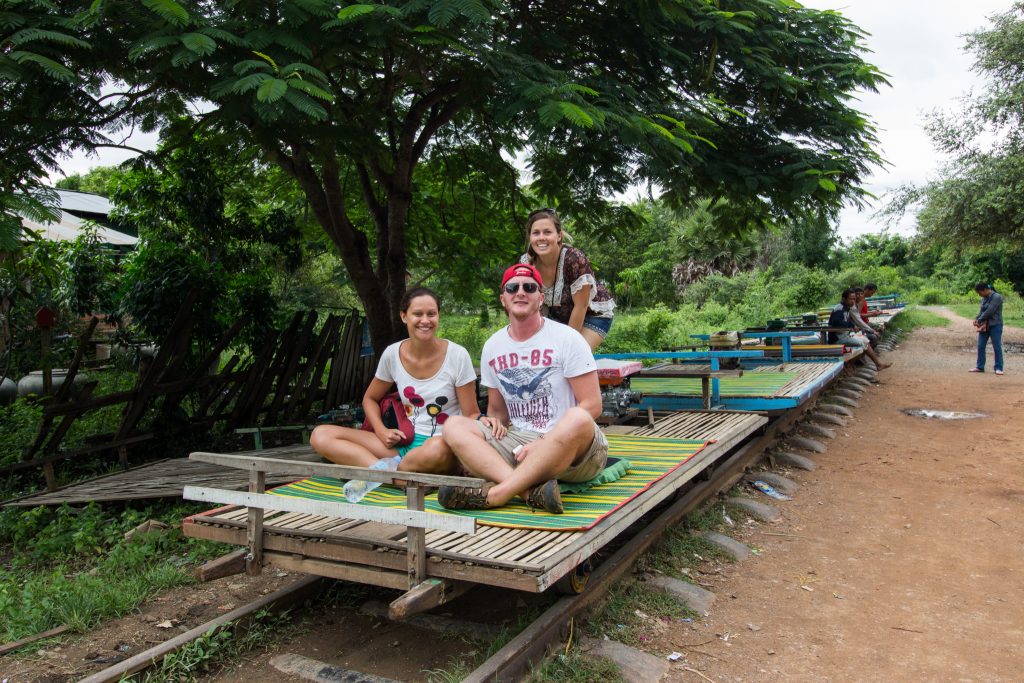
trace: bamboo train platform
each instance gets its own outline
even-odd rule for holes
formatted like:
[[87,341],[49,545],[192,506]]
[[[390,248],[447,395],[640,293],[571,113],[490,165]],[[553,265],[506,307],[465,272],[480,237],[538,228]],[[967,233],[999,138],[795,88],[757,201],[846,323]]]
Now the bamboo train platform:
[[[727,377],[711,380],[718,383],[716,400],[723,409],[777,413],[800,406],[818,394],[845,369],[846,358],[827,361],[803,359],[782,364],[770,359],[762,361],[743,361],[750,364],[739,377]],[[700,380],[689,378],[674,378],[670,376],[673,367],[685,369],[685,364],[661,364],[631,377],[631,390],[641,396],[639,403],[640,409],[667,410],[686,410],[702,407],[704,399]]]
[[[663,439],[666,444],[687,440],[701,443],[701,450],[584,531],[475,525],[467,526],[463,522],[476,522],[475,517],[426,513],[438,527],[458,521],[460,528],[415,528],[422,520],[409,524],[306,512],[301,504],[319,501],[297,501],[294,511],[274,510],[269,495],[258,499],[264,505],[262,518],[254,523],[254,508],[241,504],[231,504],[185,518],[182,528],[186,536],[251,548],[257,542],[263,568],[267,566],[409,591],[392,606],[392,619],[435,606],[477,583],[530,592],[542,592],[564,577],[571,581],[592,556],[645,514],[673,496],[685,484],[759,434],[770,420],[763,415],[724,411],[676,412],[657,416],[653,424],[609,427],[610,438]],[[436,475],[417,475],[422,479],[444,479]],[[423,509],[422,494],[409,493],[420,498],[418,509]],[[269,455],[271,451],[252,452],[253,456]],[[422,557],[417,557],[416,546],[422,547]],[[381,514],[408,511],[384,510]]]
[[[32,507],[46,505],[77,504],[131,500],[146,500],[181,497],[184,487],[188,485],[216,487],[226,489],[243,490],[249,485],[248,473],[214,464],[192,461],[186,458],[171,458],[146,464],[63,487],[51,492],[43,492],[5,501],[0,507]],[[275,457],[290,461],[322,461],[307,444],[275,448]],[[295,476],[286,472],[271,471],[266,474],[267,485],[285,484],[295,480]]]

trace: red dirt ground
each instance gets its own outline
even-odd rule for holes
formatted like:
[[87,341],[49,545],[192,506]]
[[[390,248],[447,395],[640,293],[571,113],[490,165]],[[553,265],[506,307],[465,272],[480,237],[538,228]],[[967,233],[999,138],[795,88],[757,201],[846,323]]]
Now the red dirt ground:
[[[987,373],[970,375],[976,338],[968,321],[943,310],[937,311],[954,322],[947,328],[921,328],[885,359],[895,366],[879,374],[880,383],[867,390],[854,417],[816,460],[815,472],[792,471],[788,475],[801,484],[792,501],[775,503],[783,513],[781,523],[756,525],[736,534],[762,553],[711,577],[717,599],[708,617],[693,624],[676,624],[646,649],[662,656],[674,650],[686,654],[663,680],[678,681],[1024,681],[1024,457],[1024,364],[1019,353],[1007,355],[1006,376],[991,374],[991,348]],[[983,419],[945,421],[903,415],[904,408],[927,408],[986,413]],[[1024,343],[1024,330],[1006,329],[1005,342]]]

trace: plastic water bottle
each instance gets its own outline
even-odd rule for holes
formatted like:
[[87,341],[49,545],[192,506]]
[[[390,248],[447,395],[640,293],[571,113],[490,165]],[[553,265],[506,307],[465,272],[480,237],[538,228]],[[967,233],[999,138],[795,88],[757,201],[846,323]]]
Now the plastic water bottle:
[[[372,482],[356,480],[351,480],[343,486],[343,493],[347,501],[351,503],[357,503],[364,498],[366,494],[380,486],[382,482]],[[397,455],[389,458],[380,459],[369,468],[374,470],[395,471],[402,457]]]
[[792,497],[791,497],[776,490],[776,489],[765,482],[757,479],[756,481],[752,482],[752,486],[775,500],[786,501],[792,500]]

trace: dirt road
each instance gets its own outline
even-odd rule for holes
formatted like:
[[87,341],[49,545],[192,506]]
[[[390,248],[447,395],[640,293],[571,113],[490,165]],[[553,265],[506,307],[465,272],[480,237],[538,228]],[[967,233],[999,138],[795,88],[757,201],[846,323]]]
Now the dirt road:
[[[693,624],[676,624],[649,651],[686,653],[664,680],[685,681],[1024,681],[1024,358],[1019,353],[1007,355],[1006,376],[998,377],[990,372],[972,375],[975,335],[968,321],[942,309],[938,312],[954,321],[949,327],[920,329],[886,358],[895,363],[864,396],[851,421],[828,446],[827,453],[813,456],[819,467],[815,472],[792,471],[788,476],[802,484],[791,502],[778,502],[783,521],[749,527],[735,535],[762,551],[758,556],[705,577],[718,597],[709,617]],[[946,421],[904,415],[908,407],[985,413],[978,419]],[[1024,342],[1024,330],[1007,329],[1004,339],[1011,344]]]

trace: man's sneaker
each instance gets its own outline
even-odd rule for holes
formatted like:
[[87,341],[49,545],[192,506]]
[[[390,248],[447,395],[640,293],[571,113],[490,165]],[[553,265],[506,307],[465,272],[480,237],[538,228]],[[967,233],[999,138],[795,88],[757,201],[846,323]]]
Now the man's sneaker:
[[559,485],[557,479],[552,479],[527,489],[523,497],[531,507],[545,510],[550,513],[557,514],[562,514],[564,510],[561,499]]
[[486,509],[491,507],[487,501],[487,493],[494,484],[486,483],[481,487],[442,486],[438,489],[437,498],[440,505],[448,509]]

